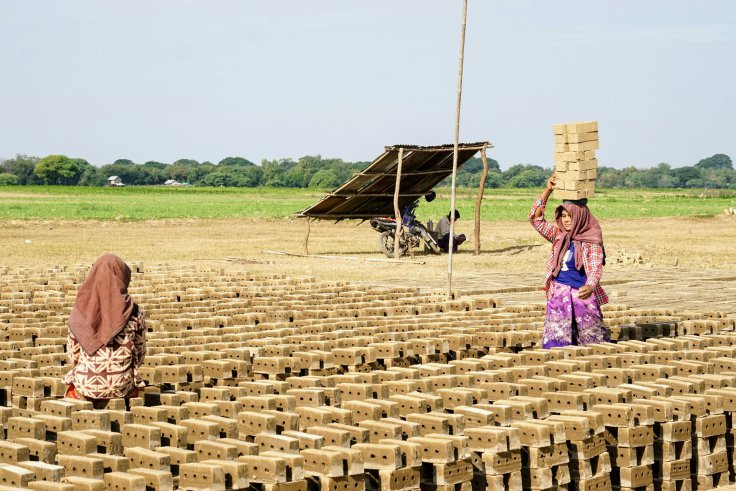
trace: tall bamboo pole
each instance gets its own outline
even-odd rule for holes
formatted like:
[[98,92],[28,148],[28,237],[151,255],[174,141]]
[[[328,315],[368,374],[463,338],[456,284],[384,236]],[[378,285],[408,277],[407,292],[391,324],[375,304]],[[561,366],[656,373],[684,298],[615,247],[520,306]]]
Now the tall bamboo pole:
[[308,244],[308,242],[310,234],[310,217],[306,217],[306,232],[304,240],[304,253],[305,255],[309,255]]
[[480,222],[481,208],[485,185],[488,172],[488,166],[486,154],[486,145],[484,145],[481,150],[481,158],[483,166],[483,170],[480,182],[479,189],[476,201],[475,212],[475,228],[474,232],[475,248],[474,254],[479,256],[481,247],[480,238]]
[[452,299],[452,268],[453,264],[454,230],[456,198],[456,183],[458,159],[459,134],[462,91],[462,85],[464,54],[466,25],[468,0],[463,0],[463,6],[461,30],[461,36],[458,77],[454,141],[453,168],[451,184],[450,228],[448,258],[448,284],[447,293],[448,299]]
[[403,217],[399,208],[399,199],[401,175],[402,169],[404,148],[400,146],[399,150],[394,199],[394,212],[396,220],[396,229],[394,241],[394,251],[395,259],[400,259],[400,243],[402,228]]

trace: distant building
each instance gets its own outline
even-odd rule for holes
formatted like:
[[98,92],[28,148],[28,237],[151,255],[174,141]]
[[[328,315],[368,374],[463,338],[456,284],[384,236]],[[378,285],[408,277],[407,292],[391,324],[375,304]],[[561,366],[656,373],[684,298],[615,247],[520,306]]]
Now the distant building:
[[122,187],[126,185],[122,182],[122,179],[118,176],[109,176],[107,180],[107,185],[110,187]]
[[183,184],[174,179],[168,179],[170,180],[166,180],[164,183],[165,186],[180,186]]

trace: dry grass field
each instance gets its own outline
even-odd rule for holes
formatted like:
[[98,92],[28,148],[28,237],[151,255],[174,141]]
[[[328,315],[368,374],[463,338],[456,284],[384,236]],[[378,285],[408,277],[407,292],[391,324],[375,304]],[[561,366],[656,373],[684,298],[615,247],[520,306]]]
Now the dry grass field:
[[[378,248],[378,236],[368,224],[317,222],[311,226],[310,251],[312,255],[338,256],[343,259],[308,258],[268,254],[267,249],[302,254],[305,225],[301,220],[273,219],[243,220],[227,219],[217,220],[195,219],[128,222],[104,221],[7,221],[2,224],[3,239],[0,243],[0,266],[20,267],[89,264],[103,252],[113,252],[130,261],[210,266],[217,265],[259,273],[280,273],[292,276],[311,276],[321,280],[346,281],[388,285],[403,285],[442,290],[446,288],[447,257],[420,253],[403,264],[384,262]],[[611,286],[616,295],[638,306],[658,307],[668,295],[688,305],[701,305],[710,300],[715,308],[736,311],[736,302],[721,297],[725,286],[734,284],[733,279],[723,282],[722,278],[736,277],[736,216],[719,215],[707,218],[641,218],[604,220],[603,225],[608,262],[604,270],[604,282],[624,283]],[[482,227],[482,254],[474,256],[472,241],[464,245],[454,259],[453,288],[471,291],[494,291],[517,287],[531,289],[542,282],[548,246],[524,220],[512,222],[483,222]],[[543,301],[540,293],[532,292],[527,295],[508,295],[511,302]],[[472,222],[460,221],[457,226],[458,231],[472,237]],[[716,285],[700,285],[697,281],[704,277],[721,279]]]
[[[614,490],[711,490],[732,483],[736,406],[736,251],[732,245],[736,216],[603,219],[608,259],[603,281],[612,301],[603,311],[615,343],[541,351],[544,299],[540,288],[549,247],[524,220],[483,222],[482,253],[476,257],[469,242],[454,259],[454,301],[445,298],[447,257],[418,253],[396,265],[379,254],[377,235],[367,224],[318,222],[312,225],[309,258],[265,252],[303,253],[304,221],[282,219],[60,220],[4,220],[0,247],[0,489],[79,489],[303,491],[507,491],[565,489]],[[80,280],[93,260],[105,251],[121,255],[136,270],[131,291],[147,315],[147,356],[137,371],[147,385],[139,397],[111,400],[104,409],[93,409],[90,402],[65,399],[66,325]],[[460,221],[457,231],[472,237],[472,224]]]

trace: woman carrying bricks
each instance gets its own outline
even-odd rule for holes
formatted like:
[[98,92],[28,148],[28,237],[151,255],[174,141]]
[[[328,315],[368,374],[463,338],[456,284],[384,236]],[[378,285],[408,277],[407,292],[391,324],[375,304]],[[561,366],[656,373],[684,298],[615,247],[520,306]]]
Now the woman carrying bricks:
[[72,368],[64,377],[64,382],[69,386],[65,397],[91,401],[97,409],[106,406],[108,399],[136,397],[139,387],[145,386],[136,371],[142,363],[146,352],[146,328],[143,314],[127,292],[132,272],[121,258],[111,254],[105,254],[96,260],[79,290],[68,324],[67,354]]
[[601,306],[609,301],[600,284],[605,257],[600,225],[587,208],[587,199],[566,201],[555,209],[555,224],[548,223],[544,217],[546,203],[555,186],[557,177],[553,173],[541,195],[532,206],[529,216],[532,226],[553,245],[547,264],[545,289],[547,297],[547,308],[543,336],[543,349],[572,345],[585,345],[609,341],[610,333],[602,320]]

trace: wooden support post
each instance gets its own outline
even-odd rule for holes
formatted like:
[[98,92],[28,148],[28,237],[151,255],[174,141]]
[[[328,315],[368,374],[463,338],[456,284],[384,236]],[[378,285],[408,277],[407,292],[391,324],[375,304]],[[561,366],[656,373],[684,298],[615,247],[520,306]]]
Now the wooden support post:
[[488,166],[486,152],[486,146],[484,145],[481,150],[481,158],[483,166],[483,171],[481,177],[478,194],[477,196],[475,210],[475,228],[474,233],[475,249],[474,254],[479,256],[481,247],[480,238],[480,222],[481,208],[485,185],[488,173]]
[[458,82],[457,90],[456,111],[453,160],[453,168],[451,184],[450,231],[448,249],[448,282],[447,295],[448,299],[452,299],[452,267],[454,240],[455,207],[456,195],[456,181],[459,150],[459,141],[460,121],[462,90],[463,68],[466,26],[467,10],[468,0],[463,0],[463,6],[461,30],[461,42],[459,59]]
[[401,254],[400,244],[401,240],[402,227],[403,217],[399,208],[399,199],[401,175],[403,162],[403,156],[404,150],[402,146],[399,149],[397,170],[395,187],[394,198],[394,212],[396,220],[396,229],[394,241],[394,251],[395,259],[399,259]]
[[304,253],[305,255],[309,255],[308,244],[308,242],[310,234],[310,217],[306,216],[306,232],[304,240]]

